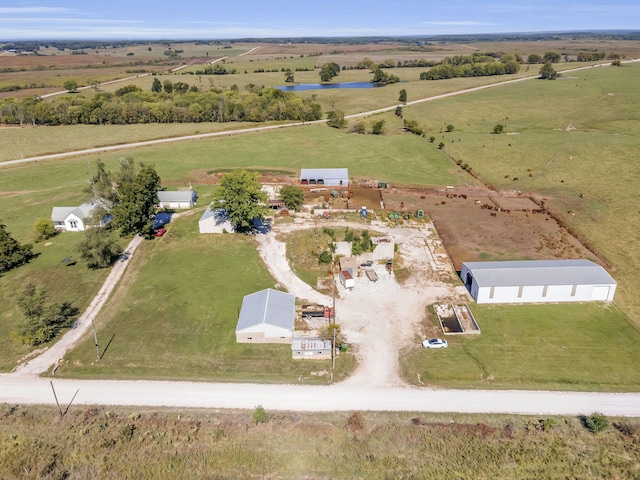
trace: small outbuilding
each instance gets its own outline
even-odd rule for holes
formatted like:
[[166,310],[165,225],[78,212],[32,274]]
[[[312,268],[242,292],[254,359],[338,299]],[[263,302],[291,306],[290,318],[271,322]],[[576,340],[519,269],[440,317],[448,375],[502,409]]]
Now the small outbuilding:
[[575,260],[540,260],[520,261],[466,262],[462,264],[461,278],[471,295],[477,303],[544,303],[598,301],[613,301],[617,284],[604,268],[586,259]]
[[331,353],[332,343],[330,340],[325,340],[315,337],[295,337],[292,342],[292,358],[317,359],[331,359],[332,357]]
[[158,201],[159,199],[158,205],[160,208],[175,209],[184,209],[191,208],[196,205],[197,197],[196,191],[191,190],[169,191],[157,191]]
[[348,168],[328,168],[324,169],[301,169],[300,183],[303,185],[346,186],[350,185],[349,184]]
[[225,209],[221,208],[212,209],[208,207],[199,220],[199,233],[231,233],[235,232],[235,227],[229,220]]
[[291,343],[293,338],[295,315],[295,299],[294,295],[269,288],[244,297],[236,329],[236,342],[241,343]]

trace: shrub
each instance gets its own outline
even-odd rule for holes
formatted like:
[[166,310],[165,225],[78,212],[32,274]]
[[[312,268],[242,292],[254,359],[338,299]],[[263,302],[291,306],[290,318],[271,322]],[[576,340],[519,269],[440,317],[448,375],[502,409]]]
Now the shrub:
[[265,423],[269,421],[269,415],[262,406],[263,405],[257,405],[255,408],[253,415],[253,420],[256,425],[259,423]]
[[503,133],[504,127],[504,125],[500,124],[496,124],[493,129],[493,134],[499,134]]
[[584,426],[588,430],[592,433],[599,433],[607,429],[609,425],[609,421],[602,413],[595,412],[588,416],[582,417],[582,422]]

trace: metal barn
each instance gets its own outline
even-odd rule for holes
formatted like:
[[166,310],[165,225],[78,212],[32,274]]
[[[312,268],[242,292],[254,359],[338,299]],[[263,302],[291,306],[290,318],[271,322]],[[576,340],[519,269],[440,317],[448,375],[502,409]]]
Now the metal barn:
[[295,295],[271,289],[266,289],[244,297],[236,329],[236,342],[241,343],[291,343],[293,338],[295,315]]
[[301,169],[300,183],[304,185],[337,186],[343,186],[347,187],[349,184],[348,168],[328,168],[326,169]]
[[461,278],[467,289],[478,304],[487,303],[546,303],[600,301],[613,301],[617,284],[604,268],[586,259],[577,260],[546,260],[479,262],[466,262],[462,264]]

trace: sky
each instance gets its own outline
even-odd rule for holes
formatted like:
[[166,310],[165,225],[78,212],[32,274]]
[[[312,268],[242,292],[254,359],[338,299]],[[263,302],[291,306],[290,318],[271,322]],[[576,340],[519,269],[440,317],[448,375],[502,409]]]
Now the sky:
[[609,3],[602,0],[512,0],[508,1],[484,0],[323,0],[312,2],[307,0],[270,2],[255,0],[127,0],[93,1],[63,0],[15,0],[0,2],[0,41],[35,40],[100,40],[211,39],[304,37],[479,34],[484,33],[516,33],[600,30],[640,30],[640,0],[613,0]]

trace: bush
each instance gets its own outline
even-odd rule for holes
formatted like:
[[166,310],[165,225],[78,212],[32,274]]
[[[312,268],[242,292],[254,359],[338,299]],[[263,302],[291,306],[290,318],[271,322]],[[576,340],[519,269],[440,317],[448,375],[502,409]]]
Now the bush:
[[255,408],[253,415],[253,420],[256,425],[259,423],[265,423],[269,421],[269,415],[262,406],[263,405],[257,405]]
[[609,421],[602,413],[595,412],[587,417],[582,417],[582,422],[585,428],[594,434],[599,433],[607,429],[609,425]]
[[502,134],[504,130],[504,125],[500,124],[498,124],[494,126],[492,134]]

